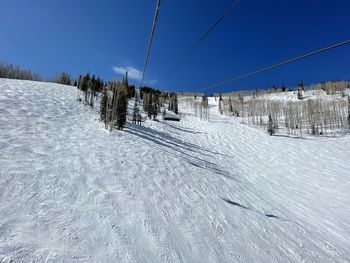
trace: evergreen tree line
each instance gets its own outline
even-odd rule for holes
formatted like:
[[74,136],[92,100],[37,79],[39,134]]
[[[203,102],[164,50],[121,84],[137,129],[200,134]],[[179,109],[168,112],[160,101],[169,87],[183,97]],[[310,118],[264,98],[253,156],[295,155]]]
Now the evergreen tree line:
[[127,118],[127,113],[128,99],[130,95],[130,89],[127,83],[125,81],[121,82],[109,82],[105,87],[102,93],[102,97],[100,105],[100,120],[105,123],[105,128],[112,131],[115,126],[118,130],[122,130],[125,126]]
[[[94,106],[94,100],[96,96],[97,92],[101,92],[104,88],[104,84],[103,80],[98,77],[96,78],[93,74],[91,78],[89,73],[85,74],[87,75],[81,75],[79,76],[79,80],[77,86],[80,91],[83,92],[85,105],[86,104],[92,107]],[[80,95],[78,92],[78,100],[81,101]]]
[[37,74],[33,73],[29,70],[25,70],[20,68],[19,66],[15,66],[11,64],[8,64],[4,62],[0,62],[0,78],[18,79],[22,80],[41,81],[42,81],[42,78]]
[[153,116],[153,120],[156,120],[157,116],[160,111],[161,107],[164,107],[164,104],[168,96],[168,94],[158,90],[148,87],[141,87],[140,90],[140,97],[143,101],[143,109],[148,113],[148,117],[151,119]]
[[135,97],[136,87],[133,85],[128,85],[126,82],[127,86],[127,95],[129,99]]

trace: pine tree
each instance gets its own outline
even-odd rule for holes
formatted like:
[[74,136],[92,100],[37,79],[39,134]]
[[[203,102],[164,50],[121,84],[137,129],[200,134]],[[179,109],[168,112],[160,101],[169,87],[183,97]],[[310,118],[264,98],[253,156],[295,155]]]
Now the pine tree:
[[118,88],[117,99],[117,121],[116,119],[117,128],[120,130],[122,130],[126,123],[127,112],[128,98],[127,88],[125,84],[123,84]]
[[282,89],[281,87],[282,92],[286,92],[287,91],[287,87],[283,84],[282,85]]
[[273,134],[275,134],[275,132],[273,122],[271,115],[270,113],[269,115],[269,119],[268,123],[267,130],[271,137]]
[[304,87],[303,82],[300,82],[298,85],[298,91],[297,96],[299,100],[303,100],[304,99],[303,94],[302,92],[304,91]]
[[82,90],[82,75],[79,75],[77,86],[78,89]]
[[100,120],[104,122],[106,122],[107,118],[106,113],[107,104],[108,98],[107,91],[105,91],[104,90],[103,95],[100,105]]
[[100,77],[97,77],[95,89],[96,89],[96,92],[100,92],[102,90],[102,86]]
[[125,82],[126,87],[130,86],[129,85],[128,80],[128,71],[126,71],[126,74],[124,82]]
[[81,81],[80,85],[81,83],[81,89],[84,93],[85,101],[86,104],[88,101],[88,92],[90,79],[89,72],[87,75],[82,77]]
[[95,94],[97,90],[97,84],[95,79],[95,75],[93,75],[89,83],[90,96],[89,100],[89,104],[92,108],[93,106],[93,105]]
[[174,94],[175,98],[174,96],[174,103],[173,110],[175,114],[178,114],[178,105],[177,94]]

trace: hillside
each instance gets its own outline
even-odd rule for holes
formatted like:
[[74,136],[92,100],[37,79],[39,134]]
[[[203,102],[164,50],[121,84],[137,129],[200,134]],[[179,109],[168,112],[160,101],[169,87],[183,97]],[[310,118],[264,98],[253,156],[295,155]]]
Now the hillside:
[[184,102],[179,105],[182,116],[181,122],[147,121],[141,126],[128,124],[125,131],[107,131],[99,120],[99,113],[76,101],[77,90],[73,87],[49,83],[0,79],[0,262],[350,262],[350,172],[349,167],[350,139],[348,135],[341,136],[292,138],[283,136],[268,136],[264,130],[240,124],[239,120],[218,114],[216,101],[212,98],[208,101],[211,107],[209,121],[201,121]]

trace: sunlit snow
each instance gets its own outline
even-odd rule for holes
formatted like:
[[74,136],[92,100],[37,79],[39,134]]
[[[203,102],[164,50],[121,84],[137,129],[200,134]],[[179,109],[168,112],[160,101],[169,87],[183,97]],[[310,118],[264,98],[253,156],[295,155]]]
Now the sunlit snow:
[[77,89],[73,87],[47,83],[0,79],[0,262],[350,262],[350,136],[292,138],[267,135],[264,130],[240,124],[239,120],[219,115],[215,100],[208,100],[211,106],[209,122],[194,116],[191,109],[180,103],[181,122],[147,121],[140,126],[129,123],[124,131],[107,131],[99,120],[98,109],[92,110],[76,100]]

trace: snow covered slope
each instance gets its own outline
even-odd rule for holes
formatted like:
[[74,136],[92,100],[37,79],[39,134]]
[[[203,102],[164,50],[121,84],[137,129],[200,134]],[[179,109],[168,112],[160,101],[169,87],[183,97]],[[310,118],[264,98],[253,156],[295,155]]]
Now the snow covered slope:
[[0,262],[350,262],[350,138],[346,136],[334,138],[310,138],[298,139],[266,135],[262,130],[242,125],[233,119],[220,116],[212,109],[209,121],[201,121],[188,110],[180,105],[182,117],[180,122],[148,121],[142,126],[131,125],[123,132],[116,131],[109,133],[98,120],[98,113],[77,102],[75,88],[56,84],[0,79]]

